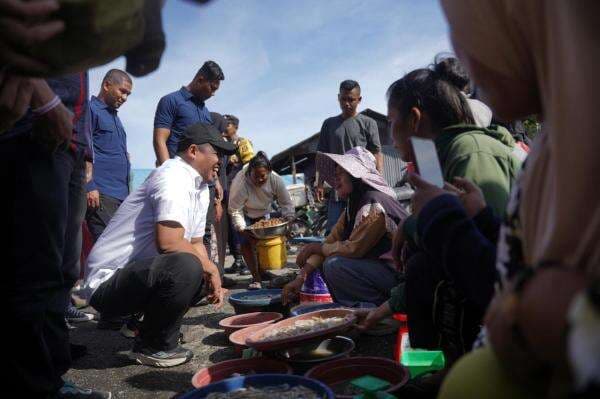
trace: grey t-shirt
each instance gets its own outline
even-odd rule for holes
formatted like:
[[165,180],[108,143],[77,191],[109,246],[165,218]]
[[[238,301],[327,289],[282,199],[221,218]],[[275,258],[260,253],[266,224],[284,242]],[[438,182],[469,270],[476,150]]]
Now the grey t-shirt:
[[357,114],[356,116],[344,120],[341,115],[329,118],[325,120],[321,128],[317,150],[323,152],[338,154],[342,154],[354,147],[361,146],[374,153],[381,152],[381,147],[376,120],[362,114]]

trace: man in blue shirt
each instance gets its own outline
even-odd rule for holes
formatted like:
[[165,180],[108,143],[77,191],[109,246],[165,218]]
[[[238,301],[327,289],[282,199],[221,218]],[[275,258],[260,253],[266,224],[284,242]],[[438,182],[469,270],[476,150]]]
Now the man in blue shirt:
[[219,88],[221,81],[225,79],[223,72],[219,65],[213,61],[206,61],[198,71],[191,83],[177,91],[168,94],[161,98],[156,109],[154,124],[154,138],[153,142],[158,166],[174,156],[183,132],[188,126],[198,123],[212,124],[210,113],[204,102],[214,95]]
[[125,103],[132,90],[132,80],[126,72],[116,69],[111,69],[104,77],[98,97],[93,96],[90,102],[91,122],[94,159],[92,178],[87,185],[87,195],[88,211],[86,217],[89,229],[95,241],[99,238],[120,205],[129,193],[129,186],[130,164],[127,150],[126,133],[117,114],[117,109]]

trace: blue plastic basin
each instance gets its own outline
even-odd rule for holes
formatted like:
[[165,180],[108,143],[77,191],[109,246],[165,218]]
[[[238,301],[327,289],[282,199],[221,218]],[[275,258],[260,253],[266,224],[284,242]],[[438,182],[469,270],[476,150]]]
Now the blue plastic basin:
[[295,386],[302,385],[314,391],[323,398],[330,399],[335,399],[333,391],[322,383],[316,380],[294,375],[276,374],[262,374],[260,375],[254,375],[231,378],[214,383],[201,388],[190,391],[183,395],[180,399],[204,399],[209,393],[220,392],[225,393],[234,391],[238,389],[251,386],[257,388],[287,384],[291,386]]

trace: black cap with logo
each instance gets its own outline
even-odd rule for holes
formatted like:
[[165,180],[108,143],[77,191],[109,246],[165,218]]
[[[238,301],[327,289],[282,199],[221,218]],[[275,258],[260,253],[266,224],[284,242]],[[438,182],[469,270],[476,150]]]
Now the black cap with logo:
[[178,151],[183,151],[193,144],[201,145],[202,144],[210,144],[219,152],[225,155],[233,155],[236,151],[236,146],[229,142],[224,140],[220,132],[212,124],[198,123],[197,124],[191,125],[186,128],[178,145]]

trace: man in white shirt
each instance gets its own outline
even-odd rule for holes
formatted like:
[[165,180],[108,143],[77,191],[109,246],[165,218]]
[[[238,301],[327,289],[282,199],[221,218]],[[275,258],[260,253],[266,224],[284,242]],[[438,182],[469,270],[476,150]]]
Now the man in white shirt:
[[89,304],[109,318],[144,313],[144,319],[130,356],[139,363],[159,367],[172,367],[189,361],[193,356],[193,352],[178,345],[179,332],[182,319],[191,304],[200,299],[203,285],[207,284],[208,300],[217,306],[222,305],[224,293],[218,269],[208,258],[203,242],[209,198],[208,183],[214,178],[213,170],[223,155],[233,154],[235,146],[223,140],[219,132],[211,125],[199,123],[187,128],[179,145],[177,155],[155,170],[139,188],[125,199],[96,243],[88,259],[89,275],[86,280],[84,291],[90,298]]

